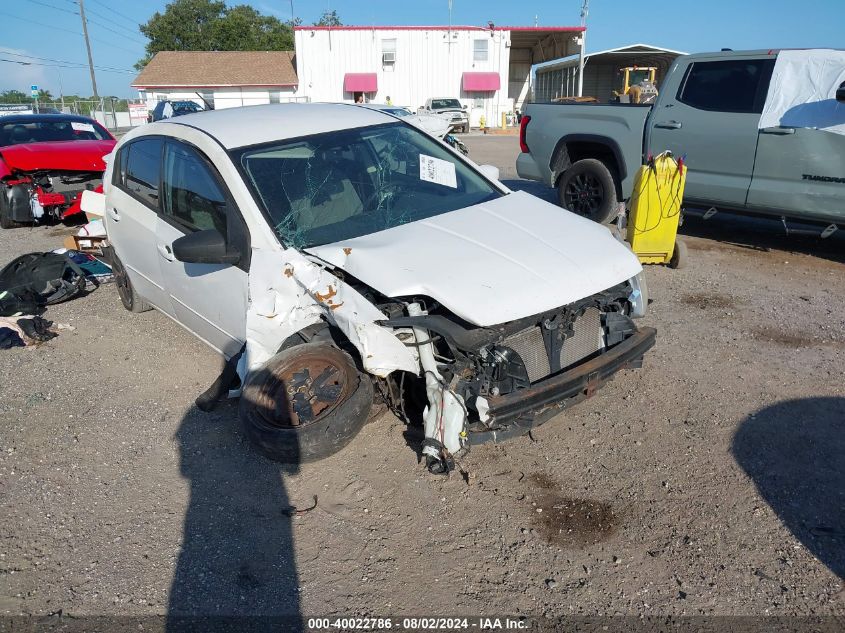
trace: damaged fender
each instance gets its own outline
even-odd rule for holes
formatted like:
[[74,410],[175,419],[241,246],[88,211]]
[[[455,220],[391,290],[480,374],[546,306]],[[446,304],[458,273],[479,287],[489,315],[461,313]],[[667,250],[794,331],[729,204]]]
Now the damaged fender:
[[358,292],[320,266],[293,249],[277,252],[255,249],[253,253],[249,277],[250,302],[246,322],[246,353],[239,369],[242,378],[276,353],[284,340],[307,326],[325,320],[339,328],[359,351],[365,371],[383,378],[397,369],[419,374],[419,366],[415,356],[390,330],[374,323],[384,319],[384,315]]

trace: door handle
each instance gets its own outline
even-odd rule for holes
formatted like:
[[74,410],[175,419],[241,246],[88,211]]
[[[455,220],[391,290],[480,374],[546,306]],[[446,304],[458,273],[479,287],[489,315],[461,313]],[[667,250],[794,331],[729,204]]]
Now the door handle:
[[765,134],[780,135],[789,135],[795,133],[795,128],[789,127],[776,127],[769,127],[760,129],[760,132]]
[[159,252],[166,260],[170,261],[174,261],[174,256],[171,249],[170,245],[162,244],[158,244],[157,247]]
[[107,207],[107,212],[110,218],[116,222],[120,220],[120,215],[117,209],[111,207]]
[[677,121],[672,121],[660,122],[655,123],[655,128],[670,129],[682,129],[682,123]]

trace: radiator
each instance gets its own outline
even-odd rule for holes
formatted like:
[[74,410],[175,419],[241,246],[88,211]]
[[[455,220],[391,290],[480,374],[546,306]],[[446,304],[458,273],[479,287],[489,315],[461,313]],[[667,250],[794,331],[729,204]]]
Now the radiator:
[[[604,333],[601,323],[601,312],[596,308],[588,308],[583,315],[576,319],[573,325],[574,334],[564,341],[560,355],[560,367],[565,369],[604,348]],[[525,329],[506,338],[504,344],[518,353],[525,365],[529,379],[533,383],[546,377],[551,373],[549,360],[544,343],[541,325]]]

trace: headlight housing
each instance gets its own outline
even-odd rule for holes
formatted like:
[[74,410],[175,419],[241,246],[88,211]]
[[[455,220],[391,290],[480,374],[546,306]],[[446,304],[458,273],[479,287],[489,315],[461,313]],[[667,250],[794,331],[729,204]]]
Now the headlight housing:
[[643,271],[628,280],[631,287],[629,298],[631,306],[631,312],[630,316],[633,318],[642,318],[646,314],[648,302],[648,290],[645,277],[645,272]]

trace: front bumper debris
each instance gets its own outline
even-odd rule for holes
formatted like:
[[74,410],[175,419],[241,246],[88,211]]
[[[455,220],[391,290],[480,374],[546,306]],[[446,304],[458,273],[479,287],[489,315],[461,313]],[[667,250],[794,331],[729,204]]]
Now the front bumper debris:
[[656,332],[654,328],[644,327],[638,329],[635,333],[603,354],[559,374],[512,393],[488,398],[490,407],[488,425],[493,428],[469,432],[471,443],[476,444],[491,441],[499,441],[522,434],[569,406],[591,396],[619,370],[640,366],[643,356],[655,344]]

